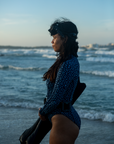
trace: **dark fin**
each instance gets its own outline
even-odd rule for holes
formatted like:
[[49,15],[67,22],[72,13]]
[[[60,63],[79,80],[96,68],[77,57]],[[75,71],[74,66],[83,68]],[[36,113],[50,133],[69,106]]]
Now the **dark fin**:
[[51,122],[49,120],[43,121],[40,120],[40,121],[37,126],[35,130],[27,139],[26,144],[39,144],[48,132],[51,130],[52,126]]
[[25,130],[20,137],[19,140],[21,143],[21,144],[25,143],[25,142],[27,139],[33,132],[37,126],[40,121],[40,117],[30,128]]
[[75,90],[73,95],[72,106],[74,103],[79,97],[85,89],[86,88],[86,84],[84,83],[80,83],[80,79],[78,79],[78,82]]

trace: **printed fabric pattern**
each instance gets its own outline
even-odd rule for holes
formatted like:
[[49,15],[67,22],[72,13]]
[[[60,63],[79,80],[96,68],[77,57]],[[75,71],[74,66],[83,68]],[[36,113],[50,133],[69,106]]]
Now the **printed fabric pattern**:
[[47,100],[45,104],[41,110],[39,111],[41,115],[46,116],[48,117],[51,122],[52,115],[53,117],[56,114],[62,114],[69,118],[71,120],[78,125],[79,129],[80,128],[81,122],[80,118],[78,114],[75,109],[74,109],[72,105],[70,111],[63,111],[59,108],[56,107],[62,102],[66,103],[67,102],[71,102],[72,100],[74,91],[77,85],[79,74],[79,63],[76,57],[72,55],[70,59],[69,59],[64,62],[63,63],[59,69],[57,75],[55,82],[56,83],[52,83],[48,78],[46,83],[47,85]]

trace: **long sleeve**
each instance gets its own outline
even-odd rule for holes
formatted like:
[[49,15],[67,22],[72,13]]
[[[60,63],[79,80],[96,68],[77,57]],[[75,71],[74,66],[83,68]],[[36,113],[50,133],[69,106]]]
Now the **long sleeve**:
[[77,80],[74,82],[77,83],[79,74],[79,64],[77,59],[75,58],[74,60],[70,60],[63,63],[58,72],[57,75],[53,90],[51,95],[47,100],[47,101],[44,106],[39,112],[40,112],[40,114],[45,116],[46,115],[55,109],[63,99],[63,97],[67,89],[74,78],[74,76]]

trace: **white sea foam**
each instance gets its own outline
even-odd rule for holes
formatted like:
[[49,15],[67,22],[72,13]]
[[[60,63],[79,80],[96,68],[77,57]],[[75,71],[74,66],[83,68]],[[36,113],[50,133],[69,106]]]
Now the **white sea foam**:
[[90,54],[86,54],[86,57],[90,57],[91,55]]
[[31,71],[39,71],[44,69],[46,68],[44,68],[30,67],[26,68],[11,66],[13,65],[4,66],[0,65],[0,69],[11,69],[18,70]]
[[81,48],[79,48],[78,51],[79,52],[85,51],[85,49]]
[[47,55],[45,54],[41,57],[45,57],[51,59],[56,59],[57,57],[53,55]]
[[104,112],[106,111],[102,112],[99,112],[91,110],[78,110],[78,112],[82,119],[83,118],[84,118],[92,120],[100,120],[108,122],[114,122],[114,114],[113,114],[109,112]]
[[[102,111],[104,112],[99,112],[92,110],[86,110],[80,109],[76,109],[78,112],[81,118],[83,118],[91,120],[100,120],[108,122],[112,122],[110,123],[114,122],[114,114],[113,114],[110,112]],[[15,107],[22,108],[33,109],[37,109],[43,105],[43,104],[41,101],[38,105],[38,103],[34,103],[29,101],[30,102],[25,101],[17,102],[10,102],[7,100],[0,100],[0,106],[7,107]]]
[[97,50],[96,52],[95,50],[95,54],[108,55],[114,55],[114,50],[108,51]]
[[31,55],[36,54],[55,54],[55,52],[51,49],[1,49],[0,52],[1,54],[8,55],[30,55],[33,54]]
[[110,48],[97,48],[97,50],[108,50]]
[[104,57],[106,58],[100,57],[90,57],[86,58],[87,61],[100,62],[110,62],[114,63],[114,58],[108,58]]
[[105,72],[99,71],[81,71],[81,73],[91,74],[99,76],[103,76],[114,77],[114,71],[103,71]]
[[26,108],[33,109],[37,109],[42,106],[39,104],[35,104],[34,102],[34,104],[30,102],[22,102],[24,101],[20,102],[10,102],[6,100],[0,100],[0,106],[11,107],[15,107]]

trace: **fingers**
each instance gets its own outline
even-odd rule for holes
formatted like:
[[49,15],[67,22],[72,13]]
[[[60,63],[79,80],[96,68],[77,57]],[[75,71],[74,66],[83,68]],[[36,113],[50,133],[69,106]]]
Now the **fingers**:
[[40,117],[42,121],[46,121],[46,118],[43,116]]
[[39,115],[39,116],[42,121],[46,121],[47,120],[45,116]]
[[42,108],[39,108],[39,112],[40,110]]
[[[46,121],[47,120],[45,116],[43,116],[39,113],[38,114],[39,116],[42,121]],[[39,108],[39,112],[40,111],[41,108]]]

